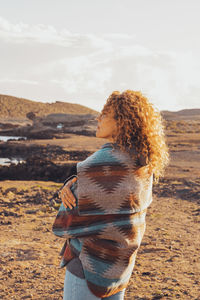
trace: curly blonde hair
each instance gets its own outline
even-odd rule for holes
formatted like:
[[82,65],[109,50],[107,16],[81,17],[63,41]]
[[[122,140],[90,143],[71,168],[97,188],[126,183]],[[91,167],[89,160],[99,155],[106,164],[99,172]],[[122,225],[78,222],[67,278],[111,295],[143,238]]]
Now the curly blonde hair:
[[117,123],[118,133],[114,138],[116,143],[119,145],[122,150],[131,150],[135,148],[139,162],[143,161],[140,166],[145,166],[149,174],[153,173],[155,182],[158,182],[159,177],[163,176],[163,172],[168,162],[168,149],[165,142],[164,126],[161,115],[141,92],[137,91],[128,90],[122,93],[116,91],[111,94],[103,108],[101,115],[106,114],[112,111]]

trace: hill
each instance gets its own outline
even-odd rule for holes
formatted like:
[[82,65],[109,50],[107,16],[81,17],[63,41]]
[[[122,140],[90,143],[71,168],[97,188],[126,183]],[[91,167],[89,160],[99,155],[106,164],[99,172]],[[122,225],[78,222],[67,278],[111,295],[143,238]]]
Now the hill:
[[200,120],[200,109],[182,109],[184,110],[176,111],[165,111],[167,110],[162,111],[162,116],[167,120],[186,120],[184,121],[191,120]]
[[[7,95],[0,94],[0,119],[19,119],[17,120],[23,119],[27,119],[26,116],[27,113],[32,112],[38,117],[42,117],[51,114],[60,114],[58,113],[67,114],[79,114],[77,115],[86,114],[95,114],[98,112],[85,106],[78,104],[71,103],[59,101],[52,103],[46,103],[35,101],[25,99]],[[164,110],[161,112],[165,120],[200,120],[200,109],[184,109],[179,111],[170,111]]]
[[82,105],[65,102],[57,101],[53,103],[44,103],[11,96],[7,95],[0,95],[0,119],[26,119],[26,113],[33,112],[37,117],[45,116],[49,114],[63,113],[72,114],[96,114],[97,112],[87,107]]

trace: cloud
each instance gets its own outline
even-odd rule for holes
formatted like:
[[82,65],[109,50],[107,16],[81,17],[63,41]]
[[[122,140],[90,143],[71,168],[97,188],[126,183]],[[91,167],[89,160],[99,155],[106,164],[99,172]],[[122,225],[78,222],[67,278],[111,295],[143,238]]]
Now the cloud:
[[136,38],[136,35],[135,34],[129,35],[131,34],[127,34],[113,33],[112,34],[110,33],[106,34],[104,34],[103,37],[106,38],[116,40],[132,40]]
[[100,110],[109,94],[114,90],[123,90],[128,89],[141,90],[157,106],[161,109],[170,109],[174,110],[185,107],[198,105],[200,80],[200,67],[199,58],[190,53],[174,53],[165,51],[153,50],[137,43],[135,35],[119,34],[106,34],[102,35],[86,34],[75,34],[65,29],[58,31],[54,27],[40,24],[32,25],[22,23],[14,24],[0,17],[0,41],[1,53],[0,62],[1,66],[0,85],[0,92],[42,101],[53,101],[61,99],[71,102],[77,102]]
[[59,46],[67,47],[82,48],[87,47],[95,49],[109,49],[111,45],[110,42],[105,39],[96,36],[92,34],[86,34],[84,35],[72,33],[65,29],[60,31],[56,30],[54,26],[50,25],[47,26],[43,24],[29,25],[22,22],[17,24],[13,24],[9,22],[4,18],[0,17],[0,39],[3,39],[8,42],[12,43],[19,43],[21,44],[28,43],[51,44]]
[[33,85],[37,85],[38,83],[37,81],[33,81],[24,79],[10,79],[6,78],[8,79],[0,79],[0,83],[5,84],[14,84],[12,83],[17,84],[26,84]]

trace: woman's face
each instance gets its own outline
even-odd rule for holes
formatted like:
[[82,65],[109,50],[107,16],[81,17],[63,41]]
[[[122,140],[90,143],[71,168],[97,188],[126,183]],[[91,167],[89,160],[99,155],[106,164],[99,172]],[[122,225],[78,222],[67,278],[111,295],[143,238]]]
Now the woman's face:
[[96,133],[96,137],[100,138],[104,138],[109,140],[113,142],[115,137],[117,133],[117,124],[115,118],[114,120],[114,115],[112,112],[108,112],[108,113],[100,115],[101,116],[97,118],[98,122],[98,124]]

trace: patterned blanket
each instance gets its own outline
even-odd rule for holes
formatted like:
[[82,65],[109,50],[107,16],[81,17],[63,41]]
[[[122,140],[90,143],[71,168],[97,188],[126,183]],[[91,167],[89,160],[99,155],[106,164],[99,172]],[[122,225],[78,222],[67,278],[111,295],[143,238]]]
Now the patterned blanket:
[[99,150],[82,162],[78,163],[77,168],[77,175],[78,179],[72,190],[77,199],[77,207],[70,210],[61,205],[57,216],[53,225],[53,231],[55,235],[68,239],[68,246],[65,245],[63,256],[62,265],[66,265],[75,255],[72,249],[76,249],[80,253],[79,257],[83,266],[84,273],[89,289],[98,297],[103,298],[115,294],[126,287],[130,278],[135,262],[136,255],[142,239],[145,229],[145,222],[146,210],[152,200],[152,176],[146,178],[136,175],[136,171],[138,167],[137,158],[133,159],[129,154],[122,151],[113,144],[107,143]]

